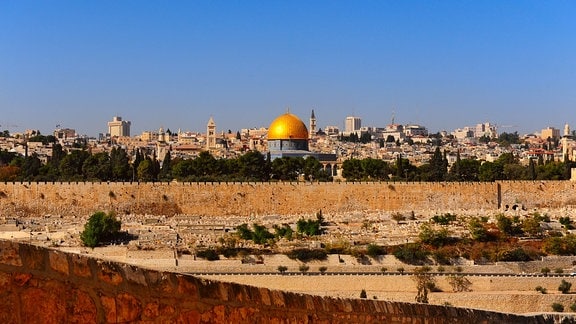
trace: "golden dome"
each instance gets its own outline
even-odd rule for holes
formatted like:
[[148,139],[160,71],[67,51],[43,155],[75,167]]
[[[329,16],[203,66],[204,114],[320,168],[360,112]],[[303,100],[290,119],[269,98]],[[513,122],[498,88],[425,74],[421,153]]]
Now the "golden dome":
[[268,131],[268,140],[291,139],[308,139],[308,131],[305,125],[296,115],[289,113],[285,113],[274,120],[270,125]]

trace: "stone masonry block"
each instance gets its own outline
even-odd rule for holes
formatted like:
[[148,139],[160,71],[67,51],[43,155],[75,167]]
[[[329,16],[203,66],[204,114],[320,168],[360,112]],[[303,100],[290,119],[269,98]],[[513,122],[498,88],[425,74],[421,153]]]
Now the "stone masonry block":
[[98,268],[97,277],[104,282],[116,286],[120,285],[124,281],[123,279],[120,266],[117,264],[108,262],[98,261],[97,263],[101,266]]
[[61,252],[55,251],[50,251],[49,256],[49,262],[52,269],[60,273],[65,275],[69,275],[69,266],[68,259],[67,255]]
[[9,241],[2,240],[0,243],[0,263],[9,265],[14,266],[22,266],[22,261],[20,257],[18,245]]
[[86,257],[84,257],[77,255],[71,255],[70,258],[72,264],[73,270],[74,275],[81,277],[89,277],[92,275],[89,264],[90,259]]

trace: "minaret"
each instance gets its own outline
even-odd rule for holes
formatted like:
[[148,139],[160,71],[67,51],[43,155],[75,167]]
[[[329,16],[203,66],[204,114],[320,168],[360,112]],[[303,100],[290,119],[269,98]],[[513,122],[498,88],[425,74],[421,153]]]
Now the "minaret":
[[570,142],[570,128],[568,124],[569,123],[566,123],[564,129],[564,133],[562,139],[562,141],[563,159],[567,159],[569,162],[571,159],[571,148],[569,148]]
[[206,145],[206,149],[208,150],[216,148],[216,125],[212,117],[212,115],[209,120],[207,125],[207,129],[206,138],[207,138]]
[[310,127],[309,134],[309,138],[312,138],[313,136],[316,132],[316,119],[313,108],[311,114],[311,115],[309,123],[309,129]]

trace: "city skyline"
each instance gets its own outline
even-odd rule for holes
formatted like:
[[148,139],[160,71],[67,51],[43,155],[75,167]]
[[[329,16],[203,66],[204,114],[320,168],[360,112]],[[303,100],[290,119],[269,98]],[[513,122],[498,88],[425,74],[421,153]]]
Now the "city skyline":
[[343,129],[346,116],[360,116],[363,126],[384,126],[395,116],[397,122],[422,124],[433,132],[489,122],[499,125],[518,125],[515,129],[502,130],[531,133],[550,126],[561,129],[565,123],[575,127],[576,87],[576,39],[570,35],[576,26],[576,4],[571,2],[551,2],[524,1],[520,3],[443,1],[371,2],[318,1],[314,2],[175,2],[168,5],[150,1],[25,3],[6,0],[0,4],[0,127],[15,132],[30,128],[49,134],[58,125],[92,136],[106,132],[106,124],[115,115],[132,122],[132,134],[159,129],[204,131],[211,115],[220,130],[265,127],[287,108],[306,122],[314,108],[319,129],[333,124]]

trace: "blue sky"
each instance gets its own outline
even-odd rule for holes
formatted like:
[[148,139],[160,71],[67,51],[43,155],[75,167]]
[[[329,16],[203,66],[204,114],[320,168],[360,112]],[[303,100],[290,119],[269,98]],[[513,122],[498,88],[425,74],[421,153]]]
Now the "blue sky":
[[116,114],[132,122],[132,134],[160,128],[205,131],[207,121],[212,115],[219,130],[266,126],[288,108],[306,122],[314,108],[320,128],[331,124],[342,127],[345,116],[360,116],[364,126],[385,126],[394,114],[398,123],[421,123],[434,132],[487,122],[514,126],[501,131],[535,132],[549,126],[562,129],[565,123],[576,129],[576,1],[409,1],[250,1],[58,1],[31,1],[1,0],[0,5],[0,126],[13,132],[36,128],[46,135],[59,125],[93,136],[107,131],[106,123]]

